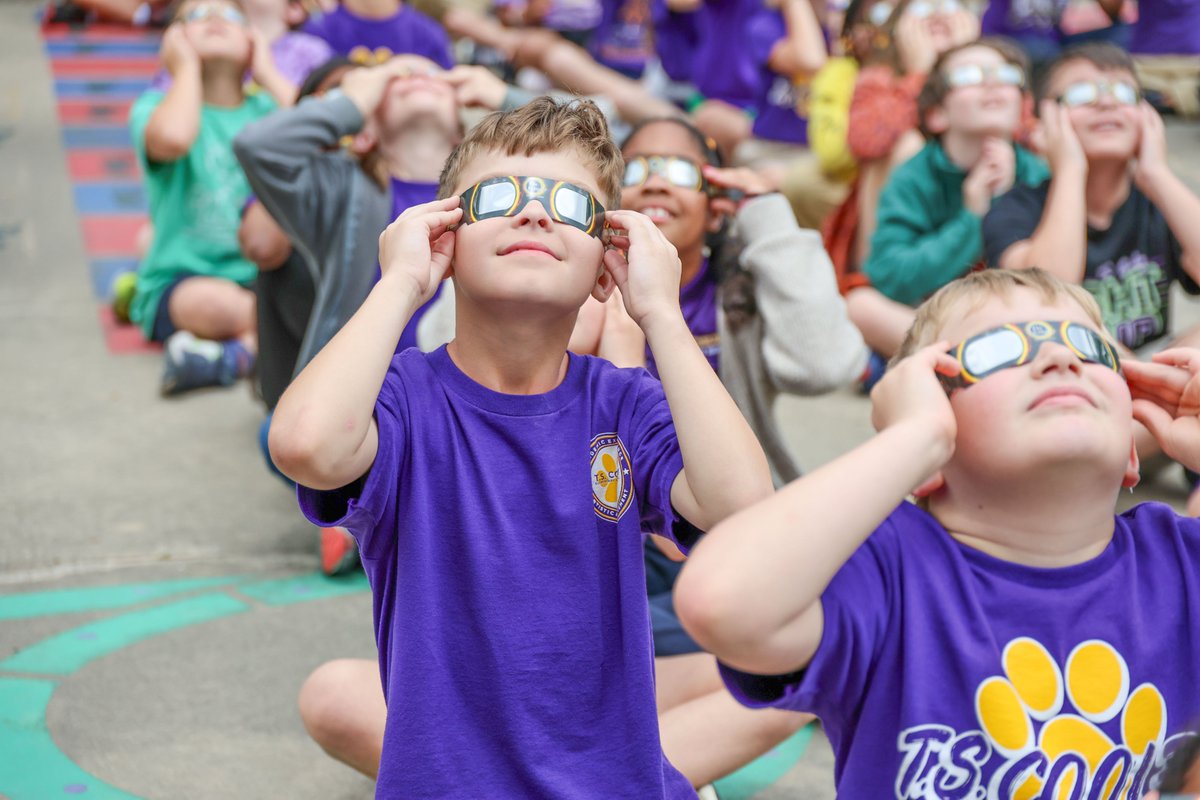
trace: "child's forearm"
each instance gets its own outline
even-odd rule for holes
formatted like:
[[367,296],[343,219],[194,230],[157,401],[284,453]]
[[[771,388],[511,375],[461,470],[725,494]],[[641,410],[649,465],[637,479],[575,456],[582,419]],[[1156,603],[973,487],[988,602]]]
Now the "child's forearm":
[[283,394],[276,408],[270,434],[270,452],[277,466],[296,482],[314,489],[336,489],[361,477],[373,463],[377,442],[372,413],[401,334],[421,300],[418,290],[402,279],[384,277],[349,321],[302,371]]
[[262,65],[255,71],[254,80],[263,89],[273,96],[280,107],[289,107],[295,104],[299,88],[286,78],[271,61]]
[[1068,165],[1063,167],[1053,176],[1048,193],[1046,206],[1038,226],[1025,247],[1014,246],[1002,256],[1000,266],[1009,269],[1020,269],[1038,267],[1054,274],[1065,282],[1078,285],[1082,283],[1086,269],[1086,243],[1087,231],[1085,187],[1086,175],[1080,174],[1077,167]]
[[737,231],[745,243],[740,262],[754,277],[754,289],[757,311],[762,320],[762,352],[771,381],[783,391],[804,394],[817,394],[849,383],[861,375],[867,361],[867,350],[860,333],[848,316],[846,305],[838,291],[834,268],[817,233],[799,228],[788,203],[780,194],[767,194],[746,202],[736,216]]
[[188,63],[181,66],[172,77],[172,82],[163,99],[151,115],[147,123],[144,134],[146,154],[151,161],[166,163],[180,159],[188,153],[199,132],[201,111],[203,102],[201,77],[199,64]]
[[1144,191],[1148,198],[1163,215],[1171,232],[1179,242],[1184,256],[1183,261],[1184,269],[1194,281],[1200,281],[1200,200],[1177,176],[1164,168],[1146,183]]
[[787,30],[787,36],[773,47],[768,59],[768,66],[774,72],[795,79],[811,76],[823,67],[827,59],[826,45],[816,13],[809,0],[782,0],[781,7]]
[[900,502],[946,461],[951,444],[932,427],[916,421],[892,426],[854,450],[785,487],[768,499],[736,514],[713,529],[692,552],[676,586],[675,605],[688,630],[704,648],[735,667],[764,674],[788,672],[808,664],[819,643],[822,626],[818,602],[836,573]]
[[769,468],[761,447],[749,426],[697,345],[681,315],[646,328],[646,338],[655,359],[674,423],[684,465],[685,497],[678,498],[672,493],[677,508],[694,525],[705,530],[732,513],[771,494],[772,486]]

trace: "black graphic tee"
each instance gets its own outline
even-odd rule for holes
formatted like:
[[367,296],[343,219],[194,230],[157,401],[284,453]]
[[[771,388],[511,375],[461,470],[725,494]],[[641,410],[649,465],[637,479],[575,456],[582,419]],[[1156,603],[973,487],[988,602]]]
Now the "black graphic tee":
[[[1116,211],[1108,229],[1099,230],[1089,226],[1087,232],[1087,261],[1083,286],[1098,300],[1107,329],[1126,347],[1134,349],[1170,334],[1170,285],[1177,279],[1191,295],[1200,293],[1200,288],[1181,268],[1181,246],[1169,229],[1164,217],[1136,186],[1131,186],[1129,197]],[[1013,244],[1030,238],[1040,222],[1047,200],[1050,182],[1035,187],[1018,185],[996,200],[983,222],[984,254],[989,266],[998,266],[1001,256]]]

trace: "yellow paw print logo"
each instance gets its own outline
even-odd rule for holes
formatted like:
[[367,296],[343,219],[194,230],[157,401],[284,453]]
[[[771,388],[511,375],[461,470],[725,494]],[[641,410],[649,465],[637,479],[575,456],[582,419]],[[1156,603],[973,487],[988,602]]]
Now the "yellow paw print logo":
[[[1002,653],[1004,676],[988,678],[977,689],[975,701],[977,720],[996,748],[1013,766],[1026,765],[1009,780],[1012,800],[1064,800],[1081,797],[1121,798],[1137,778],[1139,764],[1162,750],[1168,722],[1163,696],[1153,684],[1143,683],[1130,690],[1131,677],[1123,656],[1104,640],[1087,640],[1074,648],[1061,668],[1038,641],[1024,637],[1011,640]],[[1119,736],[1115,742],[1101,726]]]

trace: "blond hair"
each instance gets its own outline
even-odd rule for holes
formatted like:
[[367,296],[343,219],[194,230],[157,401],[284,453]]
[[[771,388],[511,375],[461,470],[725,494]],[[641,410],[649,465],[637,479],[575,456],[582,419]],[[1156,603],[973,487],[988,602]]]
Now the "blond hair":
[[1053,304],[1063,300],[1071,300],[1079,305],[1102,334],[1106,333],[1101,311],[1095,299],[1082,287],[1070,284],[1039,268],[1017,270],[987,269],[969,274],[944,286],[917,309],[915,319],[892,363],[896,363],[919,349],[937,341],[944,326],[954,316],[961,317],[970,314],[989,300],[996,298],[1008,300],[1016,289],[1023,288],[1037,293],[1042,301]]
[[604,116],[594,102],[584,99],[561,102],[544,95],[512,111],[491,113],[471,130],[447,160],[439,181],[438,198],[448,197],[457,185],[465,167],[482,154],[491,152],[511,156],[561,152],[573,149],[581,155],[585,164],[593,170],[606,207],[612,209],[619,207],[624,164],[620,151],[611,136]]

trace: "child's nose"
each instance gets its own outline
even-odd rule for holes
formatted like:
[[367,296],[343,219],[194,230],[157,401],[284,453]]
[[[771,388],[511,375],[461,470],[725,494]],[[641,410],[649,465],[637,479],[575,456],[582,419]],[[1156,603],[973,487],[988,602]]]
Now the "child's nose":
[[1035,374],[1041,375],[1049,372],[1067,370],[1077,372],[1082,369],[1083,362],[1071,349],[1058,342],[1046,342],[1041,345],[1034,359],[1034,368]]
[[527,203],[517,214],[515,218],[518,225],[531,224],[535,225],[539,227],[549,228],[553,222],[553,220],[541,202],[533,201]]

